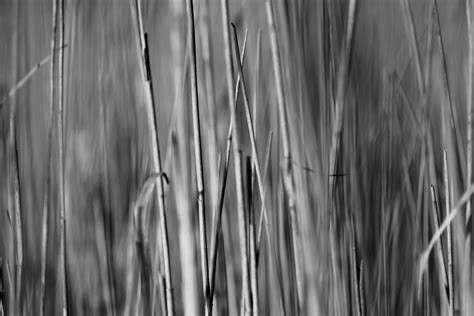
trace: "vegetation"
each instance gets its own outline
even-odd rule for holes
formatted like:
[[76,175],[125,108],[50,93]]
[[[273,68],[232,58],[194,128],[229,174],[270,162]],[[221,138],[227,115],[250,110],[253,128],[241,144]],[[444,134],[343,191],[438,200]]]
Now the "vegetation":
[[474,8],[471,0],[385,0],[302,0],[298,1],[160,0],[87,1],[63,0],[25,1],[5,0],[0,5],[0,67],[0,189],[0,315],[409,315],[472,315],[474,311],[474,223],[471,219],[473,186],[472,92],[474,59]]

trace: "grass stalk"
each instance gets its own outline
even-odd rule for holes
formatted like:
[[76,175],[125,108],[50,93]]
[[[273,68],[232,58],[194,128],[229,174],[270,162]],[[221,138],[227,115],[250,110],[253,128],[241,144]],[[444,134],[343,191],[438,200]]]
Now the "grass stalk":
[[284,175],[283,179],[286,192],[288,196],[288,207],[290,215],[291,225],[291,231],[293,244],[295,273],[296,277],[296,283],[297,311],[301,310],[303,303],[303,282],[301,272],[301,256],[299,252],[300,246],[298,228],[295,206],[293,183],[293,177],[291,167],[292,161],[289,140],[289,134],[287,112],[284,91],[284,86],[282,74],[282,69],[280,53],[278,45],[278,38],[275,24],[274,11],[272,1],[268,1],[266,4],[267,17],[269,29],[271,51],[274,71],[277,95],[279,117],[281,132],[283,155],[283,161],[282,170]]
[[417,43],[415,27],[414,28],[413,14],[408,0],[403,0],[403,7],[406,17],[407,24],[411,45],[412,52],[415,56],[416,76],[419,89],[421,95],[424,95],[425,88],[421,63],[420,51]]
[[[158,205],[160,216],[162,247],[162,258],[164,267],[166,296],[166,311],[168,316],[174,315],[174,309],[171,274],[169,249],[168,234],[165,206],[164,188],[163,177],[157,177],[157,183]],[[150,100],[151,110],[148,114],[150,118],[149,119],[154,122],[151,125],[153,133],[152,141],[154,150],[153,151],[154,168],[158,174],[162,173],[160,148],[159,145],[159,138],[156,119],[156,105],[154,99],[153,85],[150,66],[148,42],[146,32],[144,35],[144,49],[145,63],[147,70],[147,78],[148,90],[150,94]]]
[[[7,260],[6,265],[6,270],[5,268],[6,273],[6,277],[9,287],[12,288],[13,286],[13,280],[11,268],[9,263]],[[9,315],[13,314],[14,312],[14,310],[10,307],[14,305],[10,303],[14,301],[14,296],[12,292],[13,292],[12,290],[10,294],[9,308]]]
[[[251,143],[253,162],[255,166],[255,170],[261,201],[261,216],[259,224],[258,238],[256,246],[257,250],[256,261],[256,265],[258,265],[258,255],[260,247],[261,237],[261,230],[264,221],[265,223],[264,228],[266,232],[268,243],[271,240],[270,235],[266,210],[265,205],[265,187],[263,181],[256,143],[254,124],[250,110],[249,100],[248,96],[241,62],[238,62],[237,66],[241,81],[241,88],[243,95],[246,118],[248,131]],[[237,61],[238,51],[239,53],[239,48],[236,29],[234,24],[232,24],[234,35],[234,56]],[[301,256],[299,250],[299,243],[293,239],[294,244],[293,245],[294,254],[295,258],[300,258]],[[296,221],[293,215],[292,226],[294,236],[296,236]],[[298,276],[299,266],[298,259],[294,259],[296,260],[295,265],[298,267],[296,272]],[[302,284],[301,282],[297,281],[297,286]],[[290,213],[293,208],[290,207]],[[294,192],[292,188],[290,192]]]
[[233,251],[233,246],[231,238],[231,225],[228,212],[223,214],[223,227],[221,231],[222,232],[223,246],[224,250],[222,255],[225,260],[225,268],[226,278],[228,297],[229,311],[229,315],[234,316],[238,316],[238,309],[237,302],[238,296],[237,285],[235,281],[236,266],[235,259],[235,255]]
[[353,220],[353,216],[354,215],[350,214],[349,225],[349,257],[349,261],[351,280],[351,287],[352,305],[353,303],[352,312],[353,315],[361,316],[360,296],[357,272],[356,253],[355,232]]
[[[13,215],[13,223],[9,222],[13,235],[13,240],[14,282],[9,281],[9,302],[7,309],[9,314],[21,313],[20,306],[21,282],[23,255],[21,223],[21,217],[19,201],[19,168],[16,144],[17,139],[16,132],[16,99],[14,96],[10,103],[8,114],[8,127],[7,150],[7,196],[8,202],[7,215]],[[16,2],[13,9],[14,19],[14,23],[11,49],[12,57],[11,65],[12,81],[16,82],[17,78],[18,58],[18,46],[19,12],[18,5]],[[13,214],[9,213],[13,210]]]
[[[438,279],[442,285],[440,288],[444,288],[447,284],[447,271],[446,267],[444,263],[444,258],[442,250],[442,239],[440,239],[438,243],[435,245],[436,249],[436,260],[440,270],[439,272]],[[431,184],[431,197],[433,206],[431,213],[432,214],[431,219],[431,228],[434,232],[438,229],[439,225],[439,220],[438,222],[439,214],[439,203],[437,197],[437,193],[435,187]]]
[[31,68],[26,75],[22,77],[22,79],[17,82],[10,90],[0,101],[0,108],[1,108],[6,100],[11,97],[18,91],[32,78],[35,73],[47,63],[51,58],[52,60],[52,54],[51,54],[47,56],[37,64]]
[[244,294],[244,301],[247,303],[244,309],[247,316],[250,312],[248,304],[251,298],[249,275],[249,261],[247,249],[247,231],[244,208],[244,199],[243,186],[242,171],[241,152],[236,113],[236,106],[234,98],[234,89],[233,85],[234,71],[232,61],[231,38],[231,33],[229,19],[228,0],[221,0],[222,20],[223,24],[225,61],[226,69],[226,76],[228,99],[231,113],[231,117],[233,129],[232,134],[232,144],[234,163],[236,187],[237,209],[239,233],[239,240],[241,257],[242,277],[242,286]]
[[[454,316],[454,299],[455,291],[454,293],[453,274],[453,261],[452,244],[452,240],[451,225],[447,225],[447,268],[448,282],[449,304],[449,310],[448,312],[449,316]],[[444,149],[443,154],[443,167],[444,175],[445,197],[445,206],[446,216],[448,216],[451,208],[450,199],[450,192],[448,164],[447,153],[446,149]]]
[[[472,132],[473,36],[472,0],[451,8],[436,0],[429,0],[423,5],[404,0],[371,8],[359,1],[270,1],[240,4],[223,0],[214,7],[212,0],[169,0],[167,4],[147,2],[145,11],[144,0],[130,0],[132,14],[115,5],[95,8],[76,4],[65,7],[65,0],[48,0],[31,21],[32,8],[16,1],[6,5],[10,47],[4,54],[12,74],[7,86],[0,84],[0,110],[4,110],[4,154],[0,153],[0,161],[6,160],[4,224],[0,289],[7,291],[0,299],[0,314],[16,315],[34,311],[41,316],[54,309],[57,313],[175,314],[173,295],[179,295],[179,313],[244,315],[273,314],[390,314],[471,313],[473,288],[472,197]],[[242,47],[243,28],[253,30],[257,41],[250,47],[255,58],[245,64],[247,33]],[[71,225],[69,203],[92,216]],[[83,264],[97,266],[90,274],[67,261],[74,251]],[[139,190],[139,178],[151,171],[145,204]],[[450,51],[446,35],[459,35],[448,42],[465,48],[465,53]],[[395,17],[384,20],[393,8],[407,26],[400,28]],[[145,24],[158,30],[153,43],[143,29]],[[49,56],[36,56],[45,38]],[[129,205],[128,210],[110,210],[119,201]],[[46,102],[44,109],[28,106],[33,101]],[[77,47],[64,55],[65,40]],[[161,139],[168,147],[159,149],[161,129],[169,127]],[[74,285],[75,296],[68,279],[87,278]],[[31,264],[38,265],[38,278],[31,274]],[[162,102],[170,120],[163,124]],[[34,214],[28,209],[32,204],[43,208]],[[122,126],[116,135],[110,134],[111,126]],[[87,62],[95,52],[101,53],[98,60]],[[43,86],[36,82],[37,75],[47,79]],[[465,74],[457,66],[448,70],[449,65],[466,65]],[[263,42],[262,21],[269,38]],[[83,199],[68,200],[68,192]],[[172,277],[179,281],[173,294]],[[104,58],[114,58],[112,69]],[[374,49],[366,54],[367,42]],[[80,247],[72,250],[70,240]],[[152,75],[152,66],[161,68]],[[126,49],[133,42],[135,51]]]
[[[215,210],[213,217],[213,223],[211,245],[211,258],[210,277],[211,299],[214,295],[215,285],[215,278],[217,259],[217,251],[219,238],[219,231],[221,227],[222,214],[224,205],[225,192],[230,159],[230,154],[232,146],[233,120],[231,116],[227,136],[226,151],[222,175],[222,181],[221,188],[219,192],[217,207]],[[240,74],[237,78],[235,87],[234,100],[236,105],[240,91]],[[241,62],[245,60],[247,41],[247,31],[246,34],[240,58]]]
[[40,293],[39,298],[40,299],[39,314],[41,316],[44,314],[45,292],[46,256],[47,252],[48,219],[48,214],[50,206],[49,197],[50,193],[51,173],[52,142],[53,119],[54,97],[55,91],[54,78],[54,74],[56,35],[56,31],[57,25],[56,21],[57,17],[57,0],[52,0],[52,25],[51,48],[50,81],[50,98],[49,111],[50,125],[48,130],[47,143],[48,152],[43,201],[43,219],[42,224],[41,247]]
[[[218,169],[217,160],[217,144],[216,121],[216,111],[214,82],[212,64],[213,56],[212,52],[211,31],[210,24],[211,26],[210,9],[209,0],[204,0],[201,9],[202,21],[200,27],[203,69],[204,75],[207,108],[207,122],[206,126],[208,139],[207,146],[208,150],[209,176],[210,181],[209,182],[210,195],[217,197],[218,195],[218,177],[217,173]],[[215,210],[216,206],[217,200],[213,198],[211,207]]]
[[[255,64],[254,83],[254,89],[252,105],[253,107],[253,116],[252,114],[253,120],[254,126],[253,126],[255,133],[257,130],[258,116],[257,106],[260,102],[260,84],[261,62],[261,36],[262,30],[259,28],[257,31],[257,37],[256,60]],[[257,137],[257,135],[254,136]]]
[[256,251],[255,220],[253,196],[254,171],[255,169],[251,157],[247,157],[247,163],[246,161],[247,171],[247,182],[248,196],[248,200],[249,228],[249,246],[250,268],[250,277],[251,289],[252,301],[251,299],[252,308],[251,308],[253,315],[258,315],[258,281]]
[[[261,199],[263,216],[267,222],[265,206],[265,194],[257,148],[256,145],[254,126],[252,119],[247,91],[243,72],[242,65],[238,59],[239,53],[239,46],[237,36],[237,32],[234,24],[232,23],[234,39],[234,57],[237,61],[237,67],[241,80],[240,82],[244,100],[244,104],[248,130],[251,142],[253,163],[255,166],[255,170]],[[254,315],[258,314],[258,303],[256,262],[255,227],[253,218],[254,216],[253,209],[250,213],[250,237],[251,281],[252,309],[251,309]]]
[[[156,173],[162,174],[161,155],[160,150],[156,116],[156,109],[154,97],[153,84],[149,56],[149,51],[147,37],[144,31],[141,11],[140,0],[136,0],[136,12],[140,46],[142,57],[142,72],[145,78],[146,89],[148,96],[147,112],[148,126],[150,130],[152,151],[152,156],[153,168]],[[160,227],[162,242],[162,253],[165,277],[166,299],[166,311],[168,316],[174,315],[174,309],[171,272],[167,222],[166,217],[163,176],[156,179],[156,192],[158,203],[158,207],[160,222]]]
[[64,0],[59,0],[58,12],[59,14],[58,22],[59,26],[59,45],[61,48],[59,52],[58,71],[58,101],[57,124],[57,131],[59,155],[58,163],[59,193],[59,208],[60,212],[59,217],[59,238],[60,242],[59,249],[59,262],[58,266],[60,287],[61,291],[61,306],[63,315],[67,315],[67,299],[66,276],[66,263],[65,226],[65,203],[64,180],[64,142],[63,137],[64,133],[63,122],[63,88],[64,50],[63,46],[64,42]]
[[[257,266],[258,264],[259,258],[261,250],[261,245],[264,217],[263,209],[263,205],[261,206],[260,217],[258,226],[257,241]],[[270,163],[270,157],[272,145],[273,136],[273,132],[271,131],[270,130],[269,137],[266,152],[264,170],[264,179],[267,176]],[[262,195],[265,195],[265,191],[264,194]]]
[[142,306],[144,314],[151,314],[153,310],[152,309],[152,289],[153,285],[150,276],[152,275],[151,268],[148,243],[146,239],[146,226],[144,223],[144,214],[139,214],[137,221],[137,232],[136,251],[141,273],[140,283],[141,285]]
[[284,91],[284,86],[282,74],[280,53],[276,27],[275,22],[274,15],[273,2],[268,0],[267,5],[267,15],[271,48],[271,51],[273,64],[275,79],[278,105],[279,117],[282,135],[283,157],[286,165],[285,169],[289,171],[291,164],[291,155],[289,141],[289,132],[287,120],[287,114]]
[[[116,293],[117,289],[115,275],[114,247],[115,245],[113,209],[112,207],[111,192],[110,186],[112,182],[110,181],[109,158],[110,157],[108,145],[109,137],[107,130],[107,99],[101,88],[99,91],[99,120],[101,123],[99,133],[99,142],[101,150],[101,179],[104,185],[103,188],[104,191],[103,196],[104,206],[102,210],[102,228],[104,232],[103,237],[105,244],[102,248],[105,255],[105,260],[98,256],[105,273],[106,278],[104,282],[108,286],[104,286],[102,290],[106,303],[106,314],[116,315]],[[102,59],[98,69],[99,73],[98,78],[100,83],[104,83],[104,77],[106,61]],[[105,51],[106,41],[105,32],[101,32],[100,46],[102,51]],[[99,246],[100,237],[96,241]]]
[[[332,174],[338,174],[336,169],[337,161],[337,154],[339,150],[342,132],[342,127],[344,111],[345,95],[345,90],[349,61],[351,52],[352,40],[355,12],[356,2],[355,0],[351,0],[349,4],[348,13],[348,18],[345,42],[344,41],[343,49],[337,75],[336,98],[335,110],[331,146],[329,160],[329,172]],[[333,186],[332,184],[337,177],[331,177],[330,185],[331,191]]]
[[[186,82],[189,75],[189,54],[187,34],[183,42],[182,37],[181,23],[185,14],[185,3],[181,0],[174,0],[172,4],[172,8],[174,23],[170,34],[171,48],[173,56],[173,72],[175,92],[171,126],[176,126],[176,128],[170,128],[164,169],[167,170],[172,157],[171,153],[174,152],[174,177],[176,185],[174,194],[179,224],[179,244],[182,284],[187,284],[181,294],[184,305],[184,314],[197,314],[199,310],[199,298],[201,297],[197,282],[198,282],[199,266],[195,266],[196,250],[194,242],[195,238],[191,202],[189,198],[190,186],[190,155],[188,146],[189,124],[188,109],[185,102]],[[184,62],[181,60],[184,54]]]
[[[472,182],[472,81],[474,62],[474,50],[473,46],[474,40],[474,31],[472,11],[472,1],[466,0],[466,9],[468,33],[468,67],[467,90],[467,98],[466,102],[467,108],[467,176],[466,185],[470,186]],[[473,235],[474,233],[474,221],[472,220],[471,211],[471,201],[469,200],[466,206],[466,221],[471,216],[471,225],[468,229],[471,235],[471,246],[469,250],[468,268],[469,270],[469,278],[472,284],[473,275],[474,249]],[[467,292],[467,288],[463,289]]]
[[366,315],[365,299],[364,286],[364,267],[363,262],[362,260],[360,264],[359,283],[359,295],[360,307],[361,315]]
[[250,111],[250,108],[248,95],[244,77],[242,65],[238,60],[239,52],[239,46],[237,36],[237,32],[234,24],[232,24],[233,29],[234,41],[234,58],[238,61],[237,65],[238,73],[241,79],[240,81],[244,102],[244,106],[246,117],[247,125],[249,136],[251,143],[253,162],[255,166],[255,170],[257,177],[257,181],[259,189],[262,206],[262,213],[266,222],[268,222],[265,207],[265,194],[263,181],[261,171],[260,162],[258,157],[258,153],[255,134],[254,125]]
[[[443,83],[445,87],[447,95],[449,112],[451,129],[452,127],[454,134],[454,140],[456,149],[461,153],[463,153],[464,148],[460,145],[463,144],[459,131],[457,115],[453,105],[453,102],[451,92],[451,87],[449,83],[448,71],[447,64],[447,59],[445,49],[444,40],[442,35],[441,24],[438,7],[438,0],[433,0],[433,4],[437,27],[438,41],[441,53],[442,60],[443,74]],[[466,163],[467,165],[467,169],[471,168],[471,172],[466,172],[468,173],[467,178],[470,176],[472,180],[472,159],[469,159],[469,156],[472,157],[472,139],[471,142],[471,150],[469,147],[469,137],[473,138],[472,137],[472,133],[473,132],[469,133],[469,128],[472,131],[472,123],[469,123],[469,112],[468,117],[467,127],[468,131],[467,133],[468,141],[466,152],[467,159]],[[461,155],[460,163],[464,162],[463,160],[464,154]],[[469,205],[471,201],[470,200],[466,208],[470,209]],[[471,183],[467,179],[466,183]],[[471,152],[469,155],[469,150]],[[471,127],[468,126],[471,124]],[[427,81],[429,80],[427,77]],[[469,110],[469,104],[468,107]]]
[[[22,222],[21,201],[20,203],[21,195],[21,188],[19,170],[20,172],[19,165],[18,144],[17,135],[15,130],[13,130],[14,160],[13,174],[14,176],[14,199],[15,221],[16,245],[16,255],[15,259],[16,275],[16,291],[15,295],[16,305],[16,309],[17,313],[22,313],[22,296],[21,298],[22,290],[22,283],[23,261],[23,227]],[[14,121],[9,122],[14,126]]]
[[0,316],[4,316],[4,290],[3,273],[3,259],[4,258],[0,257]]
[[203,287],[205,302],[205,311],[206,315],[211,315],[212,311],[212,302],[210,294],[209,281],[209,273],[206,229],[205,208],[204,185],[204,170],[202,159],[202,148],[198,93],[197,70],[196,43],[195,36],[193,0],[187,0],[188,36],[190,55],[191,97],[192,101],[193,131],[193,135],[195,155],[195,161],[198,201],[198,216],[200,236],[202,273],[203,283]]
[[[204,0],[201,5],[201,16],[200,31],[203,67],[207,108],[206,116],[207,120],[207,139],[209,174],[209,189],[211,197],[217,197],[211,199],[211,208],[213,211],[213,225],[215,222],[218,210],[219,188],[219,174],[218,151],[217,147],[218,141],[218,136],[216,130],[216,109],[215,91],[213,73],[213,63],[211,21],[211,17],[210,12],[211,8],[209,0]],[[212,304],[214,301],[214,286],[217,258],[216,254],[217,248],[211,248],[218,245],[215,242],[219,235],[218,230],[215,231],[213,226],[211,232],[212,236],[211,245],[209,273],[210,299]],[[227,176],[227,167],[225,173]],[[224,187],[223,191],[225,191],[225,182]]]

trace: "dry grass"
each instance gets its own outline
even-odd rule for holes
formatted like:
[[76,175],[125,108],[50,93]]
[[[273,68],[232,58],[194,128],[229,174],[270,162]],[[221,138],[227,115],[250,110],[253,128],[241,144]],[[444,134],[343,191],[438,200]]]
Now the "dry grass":
[[1,1],[0,7],[0,41],[8,44],[0,49],[1,174],[0,223],[0,315],[106,314],[123,315],[471,315],[474,286],[472,275],[472,142],[472,1],[381,1],[362,0],[280,1],[141,0],[88,2],[56,0],[31,2]]

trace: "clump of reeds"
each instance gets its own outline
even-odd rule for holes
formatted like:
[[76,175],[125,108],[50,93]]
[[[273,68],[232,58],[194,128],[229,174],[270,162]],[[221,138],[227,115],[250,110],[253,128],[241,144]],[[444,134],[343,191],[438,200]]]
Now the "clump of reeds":
[[[168,3],[132,0],[127,11],[119,4],[86,4],[53,0],[46,10],[52,10],[50,53],[19,80],[17,74],[24,52],[17,51],[20,34],[33,26],[19,26],[18,17],[28,4],[14,2],[12,60],[13,83],[0,103],[8,117],[6,146],[6,211],[0,227],[6,237],[0,249],[0,314],[121,314],[338,315],[409,315],[470,314],[472,310],[472,219],[472,82],[473,34],[471,1],[456,9],[438,1],[373,3],[369,0],[333,1],[277,1],[253,2],[173,0]],[[18,102],[39,83],[36,76],[49,61],[48,103],[46,107],[44,179],[36,182],[37,171],[26,172],[28,150],[21,127],[36,120],[25,121],[29,102]],[[449,9],[467,21],[462,30],[467,77],[456,74],[455,52],[451,50]],[[87,269],[86,257],[74,256],[74,245],[66,242],[72,235],[97,265],[97,273],[79,277],[97,276],[94,289],[86,289],[75,298],[79,272]],[[74,147],[75,119],[98,124],[95,146]],[[93,166],[90,178],[72,179],[74,172],[68,172],[67,158],[79,154],[86,149],[84,164]],[[71,76],[81,66],[86,70],[97,67],[96,88]],[[40,243],[39,278],[33,276],[32,236],[37,236]],[[41,196],[41,224],[33,228],[31,210],[36,195]],[[66,214],[91,204],[90,222],[78,215],[66,224]],[[81,42],[94,32],[100,27],[100,43]],[[87,59],[98,46],[103,55],[95,60]],[[91,199],[95,199],[78,207],[72,201]],[[106,27],[110,21],[132,27]],[[65,54],[65,45],[74,46],[74,54]],[[106,66],[109,57],[119,69]],[[126,104],[115,104],[118,93]],[[121,212],[120,200],[129,203]],[[99,5],[101,16],[91,13]],[[125,128],[117,122],[132,122]]]

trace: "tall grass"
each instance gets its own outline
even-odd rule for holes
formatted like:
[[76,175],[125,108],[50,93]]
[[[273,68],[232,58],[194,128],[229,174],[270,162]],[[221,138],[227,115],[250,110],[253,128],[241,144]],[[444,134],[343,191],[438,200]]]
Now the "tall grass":
[[1,150],[0,239],[0,315],[116,315],[470,315],[472,311],[472,193],[472,1],[381,1],[362,0],[280,1],[143,0],[86,2],[54,0],[45,2],[4,1],[0,6],[0,40],[9,49],[0,49]]

